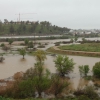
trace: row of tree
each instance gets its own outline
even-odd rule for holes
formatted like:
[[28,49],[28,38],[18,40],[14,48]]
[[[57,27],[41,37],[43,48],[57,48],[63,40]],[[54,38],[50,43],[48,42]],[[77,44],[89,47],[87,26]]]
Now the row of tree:
[[28,22],[30,21],[24,22],[25,21],[17,22],[12,22],[14,21],[3,23],[0,21],[0,34],[2,35],[6,35],[4,34],[9,35],[13,34],[16,35],[24,35],[35,34],[36,33],[41,35],[44,34],[60,34],[68,32],[70,29],[65,27],[61,27],[54,25],[53,26],[50,22],[46,21],[38,22],[39,21],[35,22]]

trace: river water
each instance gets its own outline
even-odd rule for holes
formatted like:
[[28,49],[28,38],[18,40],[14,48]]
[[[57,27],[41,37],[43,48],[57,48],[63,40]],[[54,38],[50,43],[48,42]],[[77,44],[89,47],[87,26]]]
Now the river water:
[[[35,61],[35,57],[27,55],[25,56],[25,60],[22,59],[22,56],[18,55],[7,55],[9,56],[5,56],[4,55],[5,59],[3,63],[0,63],[0,79],[3,79],[14,75],[14,73],[22,71],[24,72],[29,68],[34,67],[34,64],[36,60]],[[80,74],[78,68],[79,65],[89,65],[90,69],[89,75],[90,73],[91,75],[92,68],[95,63],[99,61],[100,61],[100,58],[89,57],[75,56],[69,56],[70,59],[73,59],[76,64],[75,64],[73,72],[71,72],[69,76],[70,76],[72,84],[73,82],[74,84],[74,88],[77,88],[79,83],[80,83]],[[56,71],[55,65],[54,62],[55,57],[48,55],[47,54],[47,59],[45,61],[45,67],[49,69],[51,72],[51,73],[55,73]]]
[[[4,59],[3,63],[0,63],[0,79],[8,78],[9,77],[14,75],[14,73],[22,71],[24,72],[29,68],[34,67],[34,64],[36,60],[35,61],[35,57],[27,55],[25,56],[25,60],[23,60],[21,55],[15,54],[16,55],[10,54],[6,55],[4,55],[5,61]],[[100,58],[92,57],[75,56],[74,56],[72,56],[68,55],[68,56],[70,59],[74,59],[73,60],[76,64],[75,63],[74,68],[73,72],[72,72],[69,74],[70,78],[71,85],[72,83],[75,90],[78,86],[78,85],[82,86],[88,83],[88,82],[80,78],[80,75],[78,67],[80,65],[89,65],[90,69],[89,75],[90,74],[91,76],[92,72],[92,69],[95,63],[100,61]],[[56,71],[55,65],[54,62],[55,57],[51,56],[52,55],[47,55],[47,59],[45,61],[45,67],[49,69],[52,72],[50,73],[55,73]],[[45,47],[47,48],[54,45],[53,43],[59,41],[65,41],[63,40],[58,40],[54,41],[50,40],[44,40],[41,42],[47,42],[45,43],[50,42],[48,43],[50,44]]]

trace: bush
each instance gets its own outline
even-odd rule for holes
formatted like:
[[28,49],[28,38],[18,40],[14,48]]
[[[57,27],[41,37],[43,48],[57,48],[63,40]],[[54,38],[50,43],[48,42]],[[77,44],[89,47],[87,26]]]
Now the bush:
[[28,48],[33,48],[34,46],[32,41],[31,40],[28,44]]
[[3,46],[2,49],[6,51],[10,50],[10,47],[8,46]]
[[95,63],[95,65],[93,67],[93,75],[96,77],[100,78],[100,62],[99,62]]
[[1,47],[4,47],[6,45],[3,43],[2,42]]
[[0,96],[0,100],[11,100],[11,99]]
[[60,42],[56,42],[55,45],[56,46],[60,46]]
[[[87,86],[83,89],[79,89],[73,93],[77,96],[82,96],[83,95],[88,97],[89,98],[91,99],[89,100],[95,100],[93,99],[98,100],[98,95],[95,91],[93,86]],[[78,99],[81,100],[83,99]],[[87,98],[86,100],[88,100]]]
[[88,96],[82,95],[78,97],[78,100],[91,100],[87,97]]
[[58,75],[52,75],[51,78],[52,83],[51,81],[51,87],[49,91],[49,92],[54,94],[56,98],[57,96],[58,98],[59,93],[60,95],[64,90],[65,89],[67,88],[70,83],[65,79],[60,78]]
[[38,48],[45,48],[45,45],[39,45]]
[[82,65],[80,66],[79,67],[79,71],[81,76],[83,76],[87,77],[87,75],[89,71],[89,65]]

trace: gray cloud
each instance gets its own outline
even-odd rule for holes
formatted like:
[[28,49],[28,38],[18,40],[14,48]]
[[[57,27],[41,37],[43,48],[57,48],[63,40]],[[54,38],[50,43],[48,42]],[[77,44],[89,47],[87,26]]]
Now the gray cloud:
[[[93,28],[100,29],[100,22],[99,17],[100,19],[100,12],[99,14],[100,8],[100,0],[0,0],[0,11],[1,15],[0,15],[2,22],[5,18],[9,20],[17,20],[18,17],[19,16],[14,14],[23,13],[38,13],[36,14],[31,14],[21,15],[21,20],[28,20],[30,18],[29,20],[31,21],[45,21],[43,20],[49,21],[53,24],[55,24],[59,26],[72,28],[76,29],[75,28],[91,29]],[[25,17],[26,19],[24,19]]]

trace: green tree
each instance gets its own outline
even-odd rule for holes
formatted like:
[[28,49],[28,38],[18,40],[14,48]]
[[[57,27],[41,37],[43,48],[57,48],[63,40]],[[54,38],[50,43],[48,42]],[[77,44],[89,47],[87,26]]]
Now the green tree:
[[29,28],[30,33],[34,33],[35,29],[35,25],[33,24],[31,24],[30,30]]
[[26,51],[23,47],[22,49],[19,49],[20,56],[21,55],[23,56],[23,60],[26,53]]
[[86,42],[86,40],[83,36],[82,41],[85,42]]
[[13,42],[13,39],[9,39],[8,41],[10,46]]
[[58,71],[59,75],[64,77],[66,73],[67,75],[71,70],[72,72],[75,64],[73,61],[73,59],[69,59],[69,57],[65,56],[58,55],[56,58],[55,62],[54,60],[55,64],[56,69],[57,67],[57,73]]
[[50,73],[48,70],[43,68],[43,65],[45,64],[38,62],[36,63],[35,64],[35,77],[33,78],[35,86],[36,89],[39,95],[40,98],[41,96],[42,91],[43,92],[49,88],[51,84],[51,81],[49,77]]
[[9,31],[12,35],[15,31],[14,26],[12,24],[9,29]]
[[29,79],[33,81],[34,82],[34,86],[36,90],[38,93],[39,97],[41,97],[41,93],[45,91],[51,86],[50,71],[49,70],[44,68],[44,61],[46,58],[46,56],[44,52],[45,51],[39,50],[35,53],[36,59],[37,62],[34,64],[34,68],[31,68],[26,71],[24,75],[24,79]]
[[29,39],[25,39],[24,41],[25,45],[28,45],[29,41]]
[[35,92],[34,81],[30,79],[25,80],[21,81],[18,85],[18,91],[17,92],[19,93],[19,97],[22,98],[32,97],[35,96]]
[[32,41],[31,40],[28,44],[28,48],[33,48],[34,46]]
[[46,59],[46,55],[45,51],[41,50],[37,50],[35,53],[36,60],[40,62],[41,63]]
[[4,47],[6,45],[3,43],[2,42],[1,47]]
[[74,40],[73,39],[72,37],[70,40],[70,41],[72,44]]
[[100,62],[99,62],[95,63],[95,65],[93,67],[93,75],[99,78],[100,78]]
[[50,75],[51,74],[49,70],[44,68],[44,63],[42,62],[43,63],[37,62],[34,64],[34,68],[31,68],[26,71],[24,75],[24,79],[27,80],[27,79],[32,80],[34,84],[33,84],[35,88],[38,93],[39,97],[41,97],[41,93],[45,91],[51,86],[51,82]]
[[87,65],[81,65],[83,66],[79,66],[79,71],[81,76],[83,76],[87,77],[87,75],[89,71],[89,66]]
[[74,40],[76,43],[78,39],[78,37],[75,37]]

